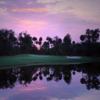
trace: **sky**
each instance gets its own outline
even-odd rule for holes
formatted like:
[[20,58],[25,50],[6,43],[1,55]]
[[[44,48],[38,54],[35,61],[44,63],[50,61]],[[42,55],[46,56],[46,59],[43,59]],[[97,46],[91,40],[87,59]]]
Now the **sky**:
[[69,33],[74,41],[79,41],[79,38],[81,34],[84,34],[86,29],[88,28],[92,29],[99,28],[100,26],[100,0],[0,0],[0,29],[5,28],[9,29],[13,29],[16,33],[17,36],[20,32],[26,32],[30,34],[32,36],[40,37],[41,35],[44,39],[45,38],[48,36],[52,37],[57,36],[62,38],[68,33]]

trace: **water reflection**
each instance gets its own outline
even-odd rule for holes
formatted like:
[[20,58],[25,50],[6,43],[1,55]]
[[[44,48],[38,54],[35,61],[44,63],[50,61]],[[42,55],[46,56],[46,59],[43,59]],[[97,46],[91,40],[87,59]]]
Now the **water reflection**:
[[54,65],[50,66],[32,66],[17,68],[1,69],[0,72],[0,89],[2,89],[13,88],[16,84],[17,81],[18,83],[26,86],[32,82],[37,80],[41,80],[45,79],[49,82],[51,81],[55,81],[57,82],[62,80],[67,84],[71,84],[71,82],[73,78],[73,76],[74,76],[78,73],[82,74],[81,75],[80,82],[80,84],[86,85],[86,87],[88,90],[93,89],[99,90],[100,88],[100,66],[99,64],[95,64],[91,63],[93,64],[89,64],[73,65],[68,65],[58,66],[60,65],[52,66]]

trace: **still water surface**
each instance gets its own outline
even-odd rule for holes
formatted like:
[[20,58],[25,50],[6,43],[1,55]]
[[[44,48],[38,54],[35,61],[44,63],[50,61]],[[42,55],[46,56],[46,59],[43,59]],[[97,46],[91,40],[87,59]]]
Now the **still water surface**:
[[32,66],[17,68],[1,69],[0,72],[0,100],[99,100],[100,96],[100,64],[80,64],[82,65],[77,65],[55,66]]

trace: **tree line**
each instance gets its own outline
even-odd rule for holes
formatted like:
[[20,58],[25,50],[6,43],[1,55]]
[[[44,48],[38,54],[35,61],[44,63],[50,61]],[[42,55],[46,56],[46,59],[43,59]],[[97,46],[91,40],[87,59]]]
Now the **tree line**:
[[21,32],[16,38],[15,33],[13,30],[9,29],[0,29],[0,56],[10,55],[23,54],[35,54],[52,55],[61,55],[78,56],[100,56],[100,52],[99,54],[100,48],[100,44],[99,39],[100,35],[100,31],[97,27],[97,29],[87,29],[85,33],[81,35],[80,36],[80,43],[75,43],[77,42],[73,41],[70,34],[66,34],[62,40],[60,37],[56,36],[53,38],[52,38],[48,36],[44,42],[42,37],[40,37],[38,38],[33,36],[33,37],[29,34],[25,32]]

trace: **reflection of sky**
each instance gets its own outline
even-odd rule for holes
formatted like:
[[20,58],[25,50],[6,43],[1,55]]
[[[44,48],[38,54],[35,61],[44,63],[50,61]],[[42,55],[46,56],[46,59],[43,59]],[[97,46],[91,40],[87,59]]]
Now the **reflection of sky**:
[[48,36],[48,35],[52,37],[56,35],[58,35],[62,37],[68,32],[71,33],[72,37],[74,40],[78,40],[80,33],[82,33],[84,32],[86,28],[95,28],[100,27],[100,19],[99,21],[100,15],[100,8],[99,3],[100,5],[100,0],[0,0],[0,28],[9,28],[14,29],[17,33],[22,31],[26,31],[30,33],[31,35],[40,36],[44,36],[44,37]]
[[15,87],[13,89],[1,90],[0,91],[0,100],[98,100],[99,97],[100,99],[100,91],[95,91],[93,90],[87,91],[85,86],[80,84],[79,81],[79,80],[81,76],[82,75],[78,74],[74,76],[73,77],[72,81],[70,85],[67,85],[63,80],[58,82],[53,81],[49,82],[48,83],[45,79],[42,81],[38,80],[33,82],[30,84],[26,86],[22,85],[20,85],[17,83]]

